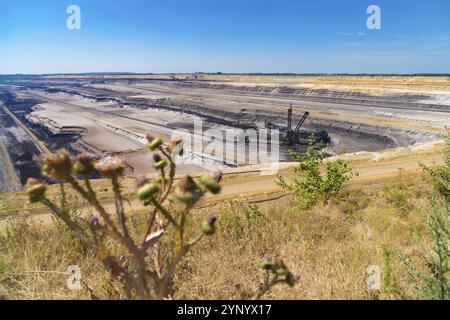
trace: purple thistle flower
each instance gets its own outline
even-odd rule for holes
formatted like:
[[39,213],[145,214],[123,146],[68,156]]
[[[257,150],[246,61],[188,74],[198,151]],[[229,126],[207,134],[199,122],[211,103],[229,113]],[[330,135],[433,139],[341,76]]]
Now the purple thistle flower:
[[94,225],[98,224],[99,223],[99,219],[98,216],[94,215],[95,216],[92,216],[91,220],[91,224]]

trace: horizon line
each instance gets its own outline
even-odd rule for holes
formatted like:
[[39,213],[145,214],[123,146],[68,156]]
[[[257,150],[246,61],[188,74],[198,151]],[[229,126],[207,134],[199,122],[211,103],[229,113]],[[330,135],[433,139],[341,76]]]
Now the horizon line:
[[325,72],[317,73],[302,73],[280,72],[207,72],[162,72],[158,73],[148,72],[71,72],[67,73],[8,73],[4,74],[0,73],[0,77],[22,76],[26,77],[27,76],[31,77],[36,76],[69,76],[106,75],[258,75],[263,76],[265,75],[270,76],[274,75],[285,76],[450,76],[450,73],[443,72],[443,73],[430,72],[420,73],[367,73],[363,72],[359,73],[329,73]]

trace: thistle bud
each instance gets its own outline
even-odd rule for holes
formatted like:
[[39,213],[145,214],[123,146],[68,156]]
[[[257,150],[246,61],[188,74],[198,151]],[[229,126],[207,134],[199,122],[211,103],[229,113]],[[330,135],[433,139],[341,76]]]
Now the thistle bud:
[[189,205],[193,205],[198,201],[202,194],[202,192],[197,185],[193,179],[189,176],[184,176],[186,177],[181,178],[175,190],[174,196],[178,201],[183,202]]
[[76,161],[86,166],[92,165],[92,158],[88,155],[84,153],[83,153],[76,155]]
[[153,141],[155,138],[153,135],[149,133],[149,134],[146,135],[146,138],[149,143]]
[[47,189],[46,185],[42,184],[41,182],[36,179],[32,178],[29,178],[26,185],[26,191],[29,197],[29,201],[32,203],[40,202],[41,201],[45,198],[45,194]]
[[40,160],[44,173],[48,176],[52,177],[56,179],[62,179],[70,176],[72,168],[72,162],[69,155],[67,151],[61,150],[56,154],[47,153],[41,156]]
[[290,287],[294,287],[296,283],[300,280],[300,275],[294,275],[290,273],[286,276],[286,282]]
[[221,189],[220,185],[219,184],[214,178],[207,176],[203,176],[200,178],[200,182],[202,186],[203,186],[209,191],[214,194],[216,194],[220,193]]
[[275,273],[279,276],[286,276],[290,273],[284,268],[279,268],[277,269],[276,269]]
[[163,140],[161,138],[157,138],[155,139],[149,143],[148,148],[152,151],[154,151],[159,148],[159,147],[163,145]]
[[267,261],[263,261],[265,262],[262,262],[259,266],[260,269],[267,270],[272,270],[274,265],[271,263]]
[[124,161],[117,157],[107,157],[96,163],[95,167],[99,172],[102,176],[109,178],[117,177],[118,176],[122,175],[124,170],[125,170],[125,166]]
[[163,160],[160,154],[158,153],[154,153],[153,156],[153,160],[156,164],[157,163]]
[[155,178],[154,181],[154,182],[158,184],[162,184],[163,182],[163,177],[161,176],[159,176]]
[[143,201],[148,199],[152,197],[157,194],[160,190],[160,186],[156,183],[149,183],[140,188],[137,192],[137,196],[139,200]]
[[73,166],[73,173],[81,175],[86,176],[92,173],[94,169],[94,166],[93,166],[91,157],[85,154],[80,154],[76,157],[76,161]]
[[215,216],[212,215],[208,217],[208,219],[202,222],[201,227],[203,234],[209,236],[214,234],[215,232],[215,223],[217,219]]
[[153,164],[154,169],[158,170],[162,170],[163,169],[168,165],[168,161],[166,160],[162,160]]

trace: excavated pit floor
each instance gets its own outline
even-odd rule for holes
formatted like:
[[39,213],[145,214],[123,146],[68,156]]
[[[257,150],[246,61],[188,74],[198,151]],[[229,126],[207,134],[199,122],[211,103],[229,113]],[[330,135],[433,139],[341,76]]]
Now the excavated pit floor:
[[[176,130],[184,129],[192,132],[194,122],[202,121],[204,129],[213,129],[259,127],[267,120],[279,125],[285,125],[287,111],[290,105],[294,106],[294,122],[299,120],[306,110],[312,113],[302,129],[312,133],[324,130],[328,132],[331,138],[330,153],[369,151],[378,151],[389,148],[409,146],[416,143],[438,140],[442,135],[444,126],[450,123],[449,106],[429,104],[430,99],[425,95],[400,94],[393,96],[376,96],[319,90],[313,91],[265,86],[236,85],[206,81],[177,81],[114,79],[50,79],[36,78],[4,81],[0,85],[2,92],[9,94],[7,103],[14,114],[24,122],[52,150],[64,147],[74,152],[84,151],[100,157],[109,154],[121,154],[130,166],[130,173],[139,174],[149,171],[152,154],[145,154],[145,133],[150,132],[169,137]],[[22,182],[26,176],[39,175],[32,163],[39,152],[32,147],[33,143],[20,132],[7,116],[0,114],[1,127],[0,131]],[[181,166],[181,172],[189,172],[206,166],[204,162]],[[288,160],[287,151],[290,147],[281,146],[281,160]],[[209,163],[210,168],[221,166]],[[299,146],[300,151],[305,147]]]

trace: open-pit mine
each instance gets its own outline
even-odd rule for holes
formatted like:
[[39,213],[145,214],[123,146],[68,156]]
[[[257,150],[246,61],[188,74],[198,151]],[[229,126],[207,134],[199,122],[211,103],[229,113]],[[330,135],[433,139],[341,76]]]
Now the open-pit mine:
[[[239,139],[212,154],[207,152],[212,137],[204,132],[234,130],[246,134],[247,130],[279,133],[279,161],[289,161],[288,149],[304,150],[310,136],[314,136],[316,141],[325,143],[328,154],[376,151],[436,141],[442,137],[446,126],[450,124],[450,77],[390,76],[299,76],[215,75],[198,74],[194,75],[71,75],[37,76],[0,76],[0,190],[19,189],[28,177],[41,177],[36,161],[41,153],[65,148],[72,152],[85,152],[97,157],[117,154],[127,162],[129,175],[139,175],[149,171],[151,158],[146,147],[146,133],[169,138],[177,131],[190,132],[193,137],[201,139],[200,148],[185,148],[192,155],[190,163],[181,164],[181,171],[188,172],[214,168],[245,166],[253,163],[249,159],[261,160],[250,153],[268,153],[268,162],[278,160],[273,154],[273,138],[265,147],[259,142],[259,149],[247,148],[248,155],[238,158],[240,148],[234,149]],[[202,131],[195,130],[200,122]],[[246,136],[244,144],[251,144]]]

